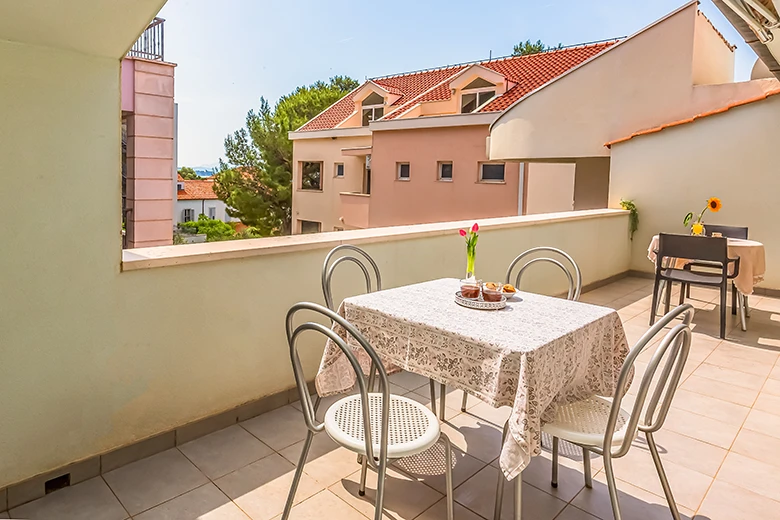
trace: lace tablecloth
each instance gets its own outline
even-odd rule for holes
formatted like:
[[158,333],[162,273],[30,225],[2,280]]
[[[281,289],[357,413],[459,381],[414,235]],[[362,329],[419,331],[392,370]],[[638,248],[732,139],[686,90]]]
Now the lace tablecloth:
[[[753,294],[755,285],[763,281],[766,269],[765,254],[765,246],[760,242],[751,240],[728,238],[728,254],[730,258],[740,258],[739,272],[734,281],[736,287],[742,294],[749,295]],[[655,263],[659,240],[659,235],[654,235],[648,248],[648,259]],[[688,261],[680,259],[675,261],[675,268],[682,268]],[[734,270],[730,267],[730,272]]]
[[[620,318],[613,309],[529,293],[520,293],[501,311],[478,311],[459,306],[453,300],[460,283],[454,279],[442,279],[349,298],[342,303],[338,312],[360,330],[382,359],[388,372],[404,369],[468,392],[495,407],[512,406],[509,433],[501,452],[500,465],[508,480],[516,477],[541,450],[541,426],[554,416],[557,405],[593,395],[611,396],[628,350],[627,342]],[[316,380],[317,392],[322,396],[345,392],[354,386],[356,377],[347,359],[335,344],[328,342]],[[367,374],[370,366],[369,356],[353,341],[349,341]],[[336,333],[345,338],[345,331],[337,326]]]

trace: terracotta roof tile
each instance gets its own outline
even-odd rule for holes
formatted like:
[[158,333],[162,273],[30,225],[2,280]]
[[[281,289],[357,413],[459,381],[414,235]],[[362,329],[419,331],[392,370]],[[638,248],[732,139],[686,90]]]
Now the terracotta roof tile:
[[[620,40],[610,41],[564,48],[527,56],[497,59],[475,63],[500,73],[516,85],[504,94],[498,97],[480,111],[485,112],[503,111],[520,98],[574,67],[602,52]],[[450,98],[449,80],[470,65],[461,65],[373,79],[372,81],[391,92],[400,96],[386,112],[384,119],[394,119],[419,103],[446,100]],[[355,111],[351,93],[301,127],[299,131],[323,130],[335,128]]]
[[181,176],[179,176],[179,180],[183,186],[184,190],[177,190],[177,200],[214,200],[218,199],[217,195],[213,192],[214,180],[182,180]]
[[706,112],[687,118],[668,123],[655,127],[636,132],[628,136],[605,143],[605,146],[609,148],[613,145],[627,141],[635,137],[659,132],[667,128],[678,126],[693,122],[699,119],[718,114],[723,113],[733,108],[741,106],[766,99],[771,96],[780,94],[780,87],[766,91],[766,92],[760,95],[731,103],[725,106],[716,108]]

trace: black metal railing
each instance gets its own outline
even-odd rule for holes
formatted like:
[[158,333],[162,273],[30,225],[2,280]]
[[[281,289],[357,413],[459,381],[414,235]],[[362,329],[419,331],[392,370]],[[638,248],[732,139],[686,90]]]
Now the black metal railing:
[[127,54],[128,57],[140,58],[152,60],[164,61],[164,24],[165,20],[161,18],[155,18],[144,31],[140,37],[135,43]]

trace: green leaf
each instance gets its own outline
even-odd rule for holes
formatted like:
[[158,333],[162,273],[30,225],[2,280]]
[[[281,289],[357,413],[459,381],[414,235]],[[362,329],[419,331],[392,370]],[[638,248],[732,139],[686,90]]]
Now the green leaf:
[[684,226],[688,226],[693,217],[693,213],[691,212],[689,212],[685,217],[683,222]]

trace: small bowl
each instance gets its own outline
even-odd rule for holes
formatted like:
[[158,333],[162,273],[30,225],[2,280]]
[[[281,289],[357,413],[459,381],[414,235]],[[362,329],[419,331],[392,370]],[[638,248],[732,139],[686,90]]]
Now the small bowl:
[[502,288],[502,284],[492,284],[496,286],[496,289],[490,288],[486,285],[483,286],[482,292],[483,300],[489,302],[496,302],[500,301],[503,295]]
[[461,280],[461,296],[466,299],[475,300],[479,299],[481,290],[481,281],[475,280]]

